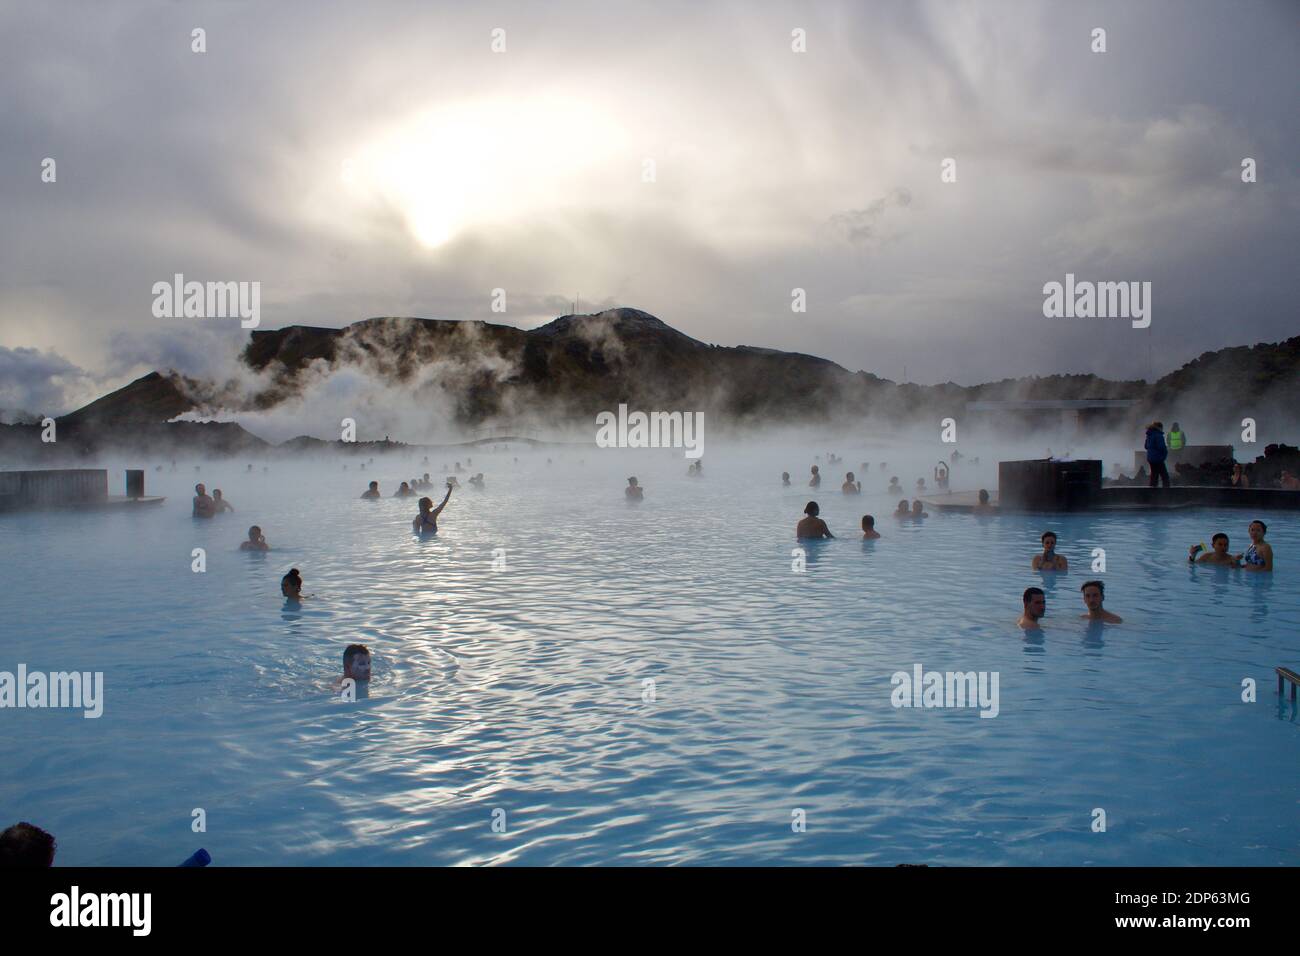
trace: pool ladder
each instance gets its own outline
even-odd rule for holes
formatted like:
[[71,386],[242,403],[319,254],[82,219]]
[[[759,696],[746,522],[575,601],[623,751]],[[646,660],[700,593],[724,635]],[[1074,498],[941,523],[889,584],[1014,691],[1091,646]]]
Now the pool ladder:
[[1278,693],[1279,697],[1283,694],[1284,682],[1290,682],[1290,698],[1294,703],[1297,699],[1297,688],[1300,683],[1300,675],[1286,667],[1279,666],[1276,669],[1278,680]]

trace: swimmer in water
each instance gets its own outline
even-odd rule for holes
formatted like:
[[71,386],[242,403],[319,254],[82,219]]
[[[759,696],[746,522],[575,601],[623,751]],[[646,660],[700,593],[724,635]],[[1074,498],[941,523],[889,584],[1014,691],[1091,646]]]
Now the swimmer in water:
[[224,498],[221,489],[215,489],[212,496],[214,508],[214,513],[220,513],[227,511],[234,512],[233,506]]
[[262,529],[258,526],[254,525],[249,528],[247,540],[240,543],[240,551],[269,551],[269,546],[263,534]]
[[875,529],[875,520],[873,515],[864,515],[861,522],[864,540],[872,540],[881,538],[881,535]]
[[415,492],[410,488],[407,482],[403,481],[400,485],[398,490],[393,497],[398,498],[402,498],[414,496]]
[[364,499],[372,500],[379,499],[381,496],[379,489],[379,483],[376,481],[370,481],[368,488],[360,497]]
[[790,476],[788,472],[782,472],[782,483],[784,487],[789,487],[791,484]]
[[922,477],[917,479],[916,486],[916,491],[918,494],[927,492],[926,486],[925,479]]
[[[424,472],[422,478],[422,487],[427,488],[432,487],[432,483],[429,472]],[[427,464],[427,457],[424,462]]]
[[282,595],[288,600],[292,602],[300,601],[303,596],[302,593],[303,581],[297,568],[293,568],[282,578],[281,585]]
[[796,529],[796,538],[801,539],[811,539],[834,538],[824,520],[819,517],[819,505],[814,501],[809,501],[804,510],[805,517],[798,522]]
[[861,483],[855,481],[854,473],[848,472],[841,488],[843,494],[861,494]]
[[978,502],[972,510],[972,513],[979,514],[987,514],[994,513],[996,509],[991,505],[989,492],[985,489],[981,489],[978,493]]
[[808,486],[814,488],[819,487],[821,480],[819,469],[819,466],[813,465],[811,468],[811,477]]
[[639,501],[643,500],[643,488],[639,485],[636,477],[629,477],[627,486],[625,489],[625,498],[629,501]]
[[914,519],[920,519],[929,517],[928,513],[923,511],[923,506],[921,501],[918,499],[912,502],[911,517]]
[[1252,543],[1242,557],[1244,570],[1258,572],[1271,572],[1273,568],[1273,551],[1270,544],[1265,541],[1266,527],[1265,523],[1257,519],[1249,523],[1248,534]]
[[413,532],[417,534],[437,534],[437,518],[446,506],[452,492],[452,486],[448,482],[446,495],[441,503],[434,510],[431,498],[423,497],[418,501],[419,512],[413,521]]
[[898,477],[891,477],[890,484],[886,492],[891,495],[896,495],[901,494],[903,490],[899,481]]
[[1039,622],[1045,614],[1046,604],[1044,591],[1036,587],[1030,587],[1025,590],[1022,597],[1023,612],[1017,623],[1021,629],[1030,630],[1036,630],[1041,629]]
[[1213,535],[1211,542],[1211,550],[1201,553],[1203,549],[1202,545],[1195,545],[1189,548],[1188,563],[1221,565],[1231,567],[1240,567],[1240,563],[1244,555],[1231,555],[1228,550],[1229,546],[1229,539],[1227,534],[1220,532]]
[[1103,605],[1104,597],[1104,583],[1099,580],[1085,582],[1081,587],[1082,596],[1087,612],[1080,617],[1096,621],[1114,624],[1122,623],[1122,617],[1104,609]]
[[469,484],[473,486],[480,491],[484,489],[484,478],[482,473],[478,473],[469,479]]
[[345,680],[350,679],[359,684],[364,684],[370,682],[372,670],[372,659],[370,650],[364,644],[352,644],[347,646],[343,654],[343,675],[336,682],[340,687]]
[[1068,561],[1065,556],[1056,554],[1055,549],[1057,542],[1057,535],[1050,531],[1045,531],[1040,537],[1043,548],[1043,552],[1034,556],[1031,562],[1031,568],[1035,571],[1048,571],[1063,572],[1068,571]]
[[192,502],[192,517],[211,518],[216,514],[214,500],[207,495],[205,486],[201,483],[195,486],[195,495]]
[[900,500],[897,508],[893,514],[897,519],[910,518],[912,514],[908,501],[905,498]]

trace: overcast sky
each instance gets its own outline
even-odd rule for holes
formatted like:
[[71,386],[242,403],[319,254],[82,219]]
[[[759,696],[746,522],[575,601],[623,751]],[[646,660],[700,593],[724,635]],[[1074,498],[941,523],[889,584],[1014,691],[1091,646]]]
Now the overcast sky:
[[[341,326],[375,314],[486,320],[532,328],[572,309],[639,307],[703,342],[804,351],[898,380],[972,383],[1010,376],[1084,370],[1120,379],[1162,374],[1204,351],[1295,335],[1300,198],[1296,177],[1300,8],[1285,0],[1080,3],[913,2],[465,3],[29,2],[0,6],[0,405],[62,412],[157,366],[205,374],[244,337],[237,320],[155,319],[152,283],[172,278],[261,282],[263,329],[295,324]],[[1081,279],[1152,282],[1152,328],[1136,331],[1126,319],[1044,319],[1042,286],[1070,272]],[[1257,160],[1258,183],[1241,183],[1242,158]],[[791,289],[806,289],[807,313],[791,312]],[[941,161],[956,159],[957,182],[941,183]],[[492,289],[505,288],[508,312],[492,313]],[[1093,28],[1105,28],[1107,53],[1091,52]],[[57,182],[41,182],[44,158],[56,160]],[[192,52],[192,29],[206,30],[206,53]],[[794,29],[806,30],[806,53],[791,51]],[[505,52],[492,52],[493,29],[504,29]]]

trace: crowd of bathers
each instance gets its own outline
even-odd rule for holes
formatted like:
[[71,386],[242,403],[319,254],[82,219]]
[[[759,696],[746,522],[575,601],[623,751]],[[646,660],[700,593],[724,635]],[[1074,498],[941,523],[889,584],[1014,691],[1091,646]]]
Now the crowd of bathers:
[[[1247,531],[1251,544],[1245,551],[1234,555],[1229,551],[1229,536],[1221,530],[1212,536],[1210,549],[1203,543],[1190,547],[1188,563],[1218,565],[1255,572],[1271,572],[1273,568],[1273,549],[1264,539],[1268,525],[1257,519],[1249,523]],[[1105,623],[1118,624],[1123,619],[1104,608],[1105,586],[1100,580],[1090,580],[1080,587],[1086,611],[1081,617]],[[1045,530],[1040,537],[1042,551],[1031,558],[1031,569],[1037,572],[1063,573],[1069,570],[1068,558],[1056,551],[1057,537],[1055,532]],[[801,540],[834,539],[834,535],[820,514],[820,505],[813,499],[806,504],[803,518],[796,524],[796,539]],[[1039,622],[1046,612],[1046,594],[1041,588],[1029,587],[1022,595],[1023,611],[1017,623],[1023,629],[1039,629]],[[905,497],[892,515],[899,520],[918,521],[928,516],[920,499],[915,499],[909,504]],[[987,489],[980,489],[970,512],[977,515],[997,513]],[[874,516],[866,513],[861,520],[862,540],[880,539]],[[844,495],[860,495],[862,485],[850,471],[840,489]],[[948,487],[948,468],[941,461],[935,472],[936,484],[945,491]],[[813,464],[808,486],[815,489],[821,486],[820,467]],[[897,494],[903,490],[896,475],[890,481],[886,494]],[[916,479],[917,494],[926,493],[925,478]],[[782,472],[782,483],[785,488],[791,485],[789,472]],[[953,452],[953,464],[957,462],[960,453]],[[886,470],[887,462],[880,462],[880,470]],[[865,474],[869,466],[864,461],[862,467]]]

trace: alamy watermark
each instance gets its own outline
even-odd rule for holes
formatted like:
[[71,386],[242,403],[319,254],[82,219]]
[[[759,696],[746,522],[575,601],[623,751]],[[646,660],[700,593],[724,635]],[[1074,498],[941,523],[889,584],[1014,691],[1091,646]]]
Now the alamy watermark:
[[891,676],[891,705],[896,708],[956,708],[979,707],[981,718],[994,718],[1000,713],[999,692],[1000,672],[951,672],[925,671],[921,663],[915,663],[912,672],[898,671]]
[[703,455],[704,412],[628,412],[627,404],[619,404],[617,413],[602,411],[596,415],[597,432],[596,445],[602,448],[685,448],[685,458],[697,459]]
[[16,672],[0,671],[0,708],[63,708],[84,709],[83,718],[97,719],[103,714],[103,672],[28,672],[26,664],[19,663]]
[[151,290],[154,296],[152,314],[157,318],[240,318],[242,328],[256,328],[260,323],[260,308],[261,290],[259,281],[242,281],[210,282],[185,281],[183,274],[176,272],[171,283],[161,281],[154,283]]
[[1065,282],[1050,281],[1043,286],[1044,301],[1043,316],[1050,318],[1127,318],[1132,320],[1132,327],[1141,329],[1151,326],[1151,281],[1109,282],[1076,281],[1073,273],[1066,273]]

